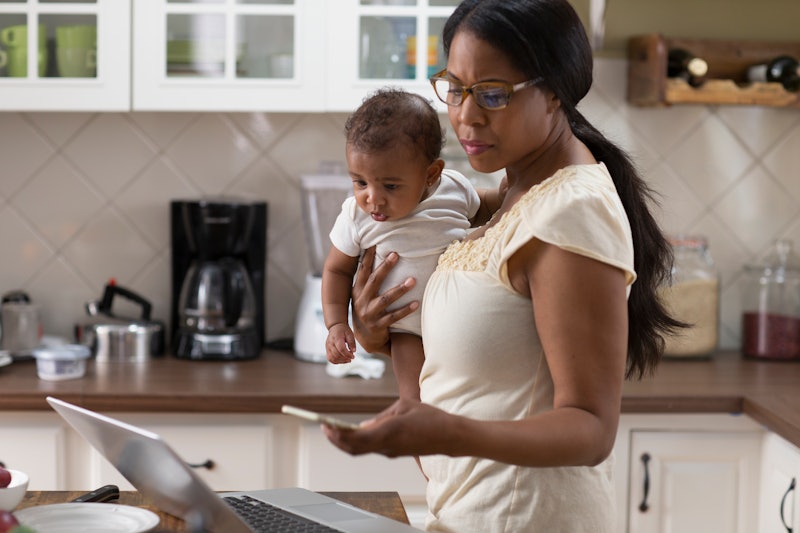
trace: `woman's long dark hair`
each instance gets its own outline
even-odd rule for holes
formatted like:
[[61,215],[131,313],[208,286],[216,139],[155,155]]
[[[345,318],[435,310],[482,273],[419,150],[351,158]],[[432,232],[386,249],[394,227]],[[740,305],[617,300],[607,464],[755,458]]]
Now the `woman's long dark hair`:
[[466,31],[504,53],[529,80],[542,75],[545,85],[556,95],[576,137],[586,145],[597,160],[606,164],[628,217],[632,231],[634,251],[634,267],[638,278],[631,288],[628,303],[629,328],[626,378],[639,378],[654,371],[664,350],[663,334],[675,331],[686,325],[669,315],[658,297],[658,289],[669,277],[672,264],[672,250],[648,208],[648,201],[656,203],[652,191],[638,174],[629,156],[588,122],[575,106],[588,92],[592,83],[593,59],[590,45],[581,21],[567,0],[465,0],[458,6],[445,25],[443,32],[443,43],[446,55],[457,31]]

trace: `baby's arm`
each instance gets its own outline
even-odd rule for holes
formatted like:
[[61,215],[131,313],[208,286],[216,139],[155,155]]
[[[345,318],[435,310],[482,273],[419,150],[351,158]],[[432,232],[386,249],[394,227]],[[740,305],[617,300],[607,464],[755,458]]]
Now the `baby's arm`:
[[390,333],[391,341],[391,358],[393,368],[398,385],[400,398],[415,400],[420,400],[419,379],[424,360],[424,351],[421,337],[410,333],[398,332]]
[[505,175],[500,182],[498,187],[494,189],[486,188],[478,188],[477,191],[481,202],[478,211],[474,217],[470,220],[472,227],[477,227],[482,225],[489,221],[491,217],[501,206],[508,189],[507,179]]
[[348,256],[332,246],[324,264],[322,276],[322,309],[326,327],[328,331],[328,337],[326,341],[326,354],[329,361],[333,363],[345,363],[352,360],[355,349],[355,339],[352,331],[349,326],[348,313],[353,278],[358,266],[358,258]]

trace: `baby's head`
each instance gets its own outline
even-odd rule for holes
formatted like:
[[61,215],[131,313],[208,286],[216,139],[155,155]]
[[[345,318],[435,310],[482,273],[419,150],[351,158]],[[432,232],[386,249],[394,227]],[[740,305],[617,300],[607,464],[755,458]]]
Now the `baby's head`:
[[444,164],[439,156],[445,140],[438,115],[428,100],[418,95],[393,88],[383,88],[370,95],[348,119],[345,126],[347,164],[353,183],[356,200],[359,207],[378,221],[402,218],[410,213],[428,194],[429,188],[437,182]]

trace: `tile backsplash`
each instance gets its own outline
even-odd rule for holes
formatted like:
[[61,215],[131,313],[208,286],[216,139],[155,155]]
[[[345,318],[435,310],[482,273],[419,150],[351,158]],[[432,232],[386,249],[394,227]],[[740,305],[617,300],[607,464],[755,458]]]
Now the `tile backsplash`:
[[[41,306],[45,333],[71,338],[73,326],[85,316],[84,303],[99,297],[109,277],[151,300],[155,317],[167,321],[170,305],[169,200],[223,194],[264,200],[269,204],[267,300],[267,338],[273,340],[292,336],[296,310],[309,264],[301,215],[299,176],[316,171],[321,161],[343,161],[343,114],[187,113],[0,113],[0,249],[4,250],[0,272],[0,292],[22,288]],[[669,108],[634,108],[625,103],[626,63],[622,60],[599,59],[596,66],[594,87],[582,104],[582,111],[596,126],[631,152],[648,182],[662,199],[656,216],[667,233],[698,233],[708,236],[711,252],[722,275],[721,347],[739,347],[741,305],[739,285],[743,264],[759,259],[777,237],[799,241],[800,224],[800,110],[737,106],[676,106]],[[491,180],[472,174],[456,143],[451,140],[445,154],[449,164],[473,176],[480,185]]]

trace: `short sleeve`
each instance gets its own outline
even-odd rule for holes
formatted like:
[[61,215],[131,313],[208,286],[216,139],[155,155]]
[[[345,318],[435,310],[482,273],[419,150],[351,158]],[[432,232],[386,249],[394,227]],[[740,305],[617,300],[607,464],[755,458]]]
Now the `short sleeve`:
[[350,196],[343,202],[341,211],[337,218],[329,235],[332,245],[347,256],[354,257],[359,257],[361,253],[361,246],[360,239],[355,222],[355,212],[356,206],[354,197]]
[[509,223],[503,230],[503,244],[498,251],[497,274],[504,283],[509,283],[507,272],[507,262],[512,255],[533,238],[619,268],[625,272],[628,287],[635,281],[632,235],[628,218],[605,167],[601,164],[569,167],[532,189],[514,206],[515,216],[508,217]]

